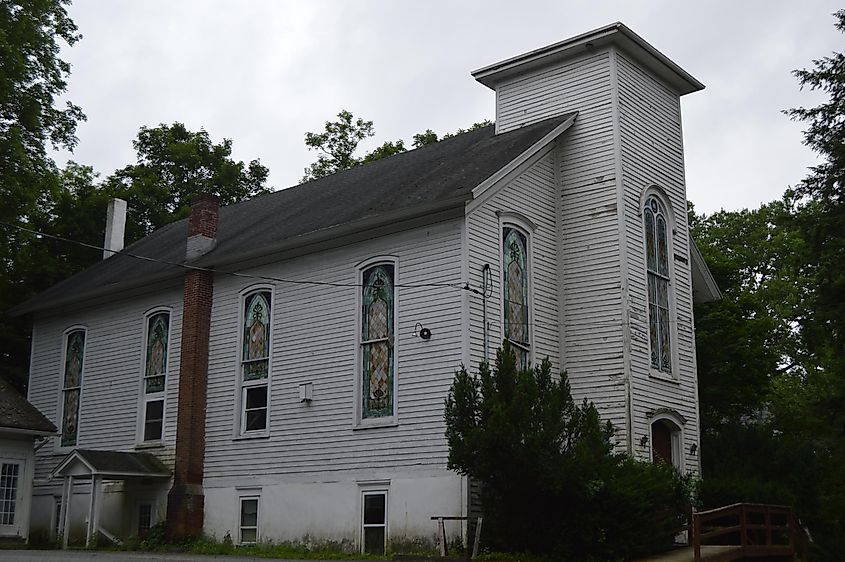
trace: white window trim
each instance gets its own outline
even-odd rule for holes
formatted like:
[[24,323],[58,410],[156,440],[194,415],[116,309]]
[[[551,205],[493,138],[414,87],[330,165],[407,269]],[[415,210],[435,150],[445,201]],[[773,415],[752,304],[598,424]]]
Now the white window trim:
[[[234,413],[233,427],[234,425],[233,439],[267,438],[270,434],[271,420],[272,377],[273,367],[276,308],[275,287],[270,284],[259,284],[246,287],[238,293],[238,304],[239,310],[237,328],[238,332],[235,365],[236,380],[234,402],[236,406]],[[246,299],[253,294],[258,292],[269,292],[270,313],[269,318],[269,335],[268,374],[266,379],[259,379],[251,381],[244,381],[242,368],[244,308]],[[246,395],[247,388],[267,386],[266,423],[264,429],[247,431],[245,415]]]
[[[500,340],[496,348],[505,341],[505,322],[504,303],[505,297],[504,274],[504,228],[516,229],[526,237],[526,254],[528,309],[528,330],[529,334],[528,349],[528,361],[530,366],[536,365],[535,352],[534,303],[534,284],[533,280],[534,244],[533,238],[536,227],[527,217],[515,212],[496,212],[499,219],[498,232],[498,253],[499,275],[498,281],[499,287],[498,295],[499,299],[498,309],[500,332]],[[525,347],[514,344],[523,349]]]
[[[69,453],[79,446],[81,436],[84,392],[88,359],[89,339],[88,329],[86,325],[76,324],[63,331],[59,369],[59,391],[57,411],[58,412],[57,425],[59,433],[56,437],[55,453]],[[79,391],[76,442],[72,445],[62,445],[62,433],[64,429],[64,397],[65,389],[64,382],[67,353],[67,340],[69,333],[82,330],[84,334],[83,361]]]
[[[359,429],[397,426],[399,422],[398,407],[398,396],[397,392],[399,375],[398,369],[399,341],[400,290],[398,286],[400,282],[399,261],[398,256],[388,255],[383,255],[370,258],[356,265],[355,282],[356,287],[354,340],[355,344],[355,381],[354,392],[355,402],[353,412],[353,429]],[[363,358],[361,336],[362,317],[363,275],[365,271],[377,265],[393,265],[394,302],[393,319],[393,382],[391,390],[393,394],[393,415],[375,418],[363,418]]]
[[651,416],[648,421],[648,433],[649,439],[648,452],[650,461],[654,463],[653,448],[653,436],[652,432],[653,424],[660,421],[667,421],[679,429],[671,431],[670,435],[672,451],[673,464],[679,471],[683,472],[685,464],[685,447],[684,432],[685,420],[678,414],[673,411],[662,411]]
[[[138,393],[138,412],[136,430],[136,447],[158,447],[163,446],[166,432],[167,408],[167,402],[166,398],[170,381],[172,349],[172,327],[173,313],[171,307],[160,306],[148,310],[143,317],[140,377],[140,381]],[[165,386],[162,391],[149,394],[145,393],[146,373],[146,354],[148,343],[148,324],[151,317],[161,313],[168,313],[167,357],[165,367]],[[163,401],[162,416],[162,424],[161,437],[156,440],[144,441],[147,402],[158,401]]]
[[[261,497],[260,490],[252,490],[248,491],[244,490],[238,494],[236,514],[237,519],[235,528],[237,529],[236,545],[247,545],[258,544],[261,539],[260,523],[261,519]],[[256,538],[254,542],[250,541],[246,542],[242,541],[242,529],[247,528],[252,530],[252,526],[244,527],[241,524],[242,519],[243,501],[256,500],[256,523],[255,527]]]
[[14,521],[10,524],[4,524],[0,521],[0,537],[5,537],[18,534],[20,529],[24,527],[24,517],[29,517],[24,505],[26,499],[24,496],[27,464],[24,459],[9,457],[2,457],[0,460],[0,466],[4,465],[17,466],[17,472],[15,482],[15,495],[13,499],[14,504]]
[[[678,320],[675,290],[677,276],[674,260],[674,237],[676,221],[674,211],[669,199],[662,190],[654,185],[645,191],[641,200],[639,209],[640,225],[642,230],[643,266],[645,274],[645,302],[646,336],[648,355],[649,375],[653,378],[675,383],[679,382],[678,334],[677,325]],[[643,211],[647,202],[651,197],[655,197],[663,206],[666,211],[667,229],[667,256],[669,272],[668,287],[669,321],[671,374],[654,368],[651,363],[650,314],[648,287],[648,279],[647,244]]]
[[[364,486],[360,493],[360,543],[359,552],[364,553],[365,546],[365,528],[370,527],[384,527],[384,552],[387,553],[389,520],[389,492],[387,488],[372,488]],[[379,524],[365,524],[364,514],[365,506],[365,497],[369,495],[384,495],[384,521],[383,525]]]

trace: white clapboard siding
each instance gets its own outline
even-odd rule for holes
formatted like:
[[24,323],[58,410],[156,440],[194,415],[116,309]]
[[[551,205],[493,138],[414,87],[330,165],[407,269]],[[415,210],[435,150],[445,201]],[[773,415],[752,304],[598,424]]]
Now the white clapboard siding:
[[[354,430],[356,385],[360,384],[356,353],[358,335],[356,297],[359,288],[276,283],[274,288],[269,437],[260,439],[235,439],[237,402],[239,296],[254,283],[247,279],[218,276],[215,280],[209,359],[209,377],[206,435],[205,477],[211,486],[214,479],[276,474],[286,478],[306,474],[425,467],[445,470],[447,455],[443,414],[445,397],[462,358],[462,290],[448,287],[397,287],[398,331],[396,335],[398,426]],[[462,219],[404,232],[250,270],[254,274],[307,281],[357,283],[358,264],[375,256],[397,256],[398,285],[461,282]],[[299,383],[313,383],[313,401],[309,404],[299,403]],[[429,342],[413,336],[416,322],[432,330]]]
[[[687,205],[685,185],[680,100],[676,93],[622,53],[616,53],[618,73],[618,92],[622,154],[628,277],[631,324],[631,365],[635,448],[639,454],[648,457],[650,444],[640,448],[639,438],[648,434],[648,413],[663,408],[676,409],[686,420],[684,435],[686,466],[687,470],[697,470],[697,457],[689,454],[690,445],[698,442],[697,381],[694,360],[694,340],[692,310],[692,291],[689,264]],[[678,362],[678,382],[669,382],[649,376],[649,353],[646,273],[643,226],[640,207],[644,191],[651,186],[660,187],[670,199],[673,222],[671,265],[673,269],[671,282],[675,300],[675,340]]]
[[[157,289],[155,293],[124,298],[104,299],[102,305],[64,312],[59,315],[38,314],[34,320],[29,395],[31,402],[61,430],[60,404],[63,370],[61,365],[65,331],[72,326],[87,327],[77,448],[123,451],[134,451],[137,441],[137,425],[143,366],[142,362],[146,311],[158,307],[171,307],[170,342],[165,398],[164,448],[148,449],[170,467],[174,461],[182,310],[182,285],[163,290]],[[59,439],[55,438],[37,452],[35,479],[45,479],[66,453],[57,450]]]
[[[573,111],[579,112],[574,124],[561,138],[553,158],[558,189],[555,205],[557,232],[557,276],[558,306],[555,333],[548,336],[557,339],[559,366],[568,372],[575,400],[589,399],[598,406],[604,419],[612,421],[617,429],[617,443],[626,441],[626,397],[625,393],[619,233],[620,229],[617,210],[617,154],[614,143],[613,98],[614,93],[609,50],[602,50],[574,58],[549,68],[528,72],[497,87],[497,131],[503,132],[550,117]],[[473,325],[479,325],[478,309],[473,307]]]
[[[529,234],[531,309],[531,324],[530,329],[534,359],[538,363],[548,356],[556,373],[560,370],[558,338],[558,284],[557,231],[554,156],[551,152],[467,215],[467,228],[469,259],[469,283],[480,290],[483,281],[482,269],[486,263],[490,265],[492,280],[492,295],[487,301],[487,317],[490,328],[488,339],[488,360],[492,363],[495,359],[495,353],[503,341],[502,259],[501,224],[498,213],[518,213],[532,222],[537,229]],[[475,371],[484,358],[483,341],[483,301],[481,295],[471,294],[470,299],[470,365],[466,366]]]

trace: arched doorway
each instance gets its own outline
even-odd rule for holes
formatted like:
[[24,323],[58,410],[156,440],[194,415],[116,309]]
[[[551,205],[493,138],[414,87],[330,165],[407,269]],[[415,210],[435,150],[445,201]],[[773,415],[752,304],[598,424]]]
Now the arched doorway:
[[663,462],[680,469],[682,465],[681,432],[681,428],[674,422],[669,419],[662,418],[654,421],[651,426],[652,459],[654,463]]

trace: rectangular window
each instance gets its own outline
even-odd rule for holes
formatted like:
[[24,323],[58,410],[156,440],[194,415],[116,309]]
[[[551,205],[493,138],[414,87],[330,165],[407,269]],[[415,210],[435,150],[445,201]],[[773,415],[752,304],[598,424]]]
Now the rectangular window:
[[240,497],[240,504],[239,537],[240,544],[253,544],[258,542],[259,536],[258,522],[259,506],[259,497]]
[[0,466],[0,525],[14,525],[15,521],[19,480],[19,475],[20,465],[17,463],[2,463]]
[[160,441],[163,437],[164,412],[166,380],[168,367],[170,316],[169,312],[164,311],[154,313],[148,316],[145,328],[145,356],[143,378],[142,401],[142,442],[153,442]]
[[368,554],[381,555],[385,553],[387,534],[387,493],[383,491],[377,492],[363,492],[362,503],[362,551]]
[[144,537],[153,525],[153,508],[152,503],[147,502],[139,503],[138,516],[138,522],[137,537]]
[[61,446],[71,447],[77,445],[78,433],[78,423],[80,404],[80,398],[83,379],[83,363],[86,332],[82,330],[75,330],[67,333],[65,341],[65,356],[62,395],[62,425]]
[[243,312],[241,361],[241,433],[264,432],[268,426],[268,384],[270,368],[269,364],[271,344],[272,295],[270,291],[261,290],[247,294],[243,300]]
[[395,360],[394,345],[395,301],[394,276],[395,272],[393,264],[379,264],[363,271],[363,282],[360,323],[360,342],[362,366],[361,392],[362,400],[361,419],[393,416],[395,404],[394,395]]

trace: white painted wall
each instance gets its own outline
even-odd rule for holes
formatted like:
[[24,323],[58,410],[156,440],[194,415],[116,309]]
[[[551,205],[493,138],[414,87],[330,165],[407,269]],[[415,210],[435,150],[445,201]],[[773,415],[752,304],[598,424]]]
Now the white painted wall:
[[[644,458],[650,458],[651,442],[641,447],[640,438],[648,435],[653,412],[663,409],[675,410],[686,420],[683,429],[684,468],[689,471],[698,471],[698,456],[690,454],[690,446],[698,443],[698,406],[691,277],[680,101],[678,94],[621,52],[613,52],[618,78],[618,101],[623,193],[622,205],[624,220],[628,315],[630,319],[630,354],[635,453]],[[645,253],[641,207],[646,189],[656,187],[667,196],[672,222],[670,266],[672,274],[670,283],[674,299],[673,334],[676,380],[655,376],[650,372]]]

